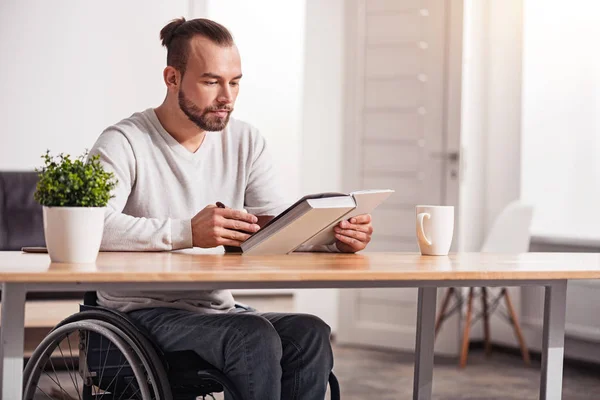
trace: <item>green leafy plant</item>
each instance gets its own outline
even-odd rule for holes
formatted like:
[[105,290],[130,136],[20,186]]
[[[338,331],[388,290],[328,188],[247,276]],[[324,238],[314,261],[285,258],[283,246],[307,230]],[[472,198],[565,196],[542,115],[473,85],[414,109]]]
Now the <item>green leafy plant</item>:
[[35,200],[44,206],[53,207],[105,207],[112,196],[111,191],[115,188],[117,181],[112,172],[105,171],[100,163],[98,155],[92,156],[86,160],[88,155],[87,151],[76,159],[72,160],[69,155],[61,154],[54,158],[48,150],[42,157],[45,163],[44,167],[36,169],[39,174],[39,179],[34,196]]

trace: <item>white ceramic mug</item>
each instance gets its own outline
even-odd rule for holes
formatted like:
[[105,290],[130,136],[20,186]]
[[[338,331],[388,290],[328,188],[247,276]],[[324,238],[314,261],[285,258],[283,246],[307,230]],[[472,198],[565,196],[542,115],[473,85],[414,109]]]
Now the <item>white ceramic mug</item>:
[[436,206],[420,205],[416,207],[416,227],[417,241],[422,255],[447,255],[450,249],[452,242],[454,227],[454,206]]

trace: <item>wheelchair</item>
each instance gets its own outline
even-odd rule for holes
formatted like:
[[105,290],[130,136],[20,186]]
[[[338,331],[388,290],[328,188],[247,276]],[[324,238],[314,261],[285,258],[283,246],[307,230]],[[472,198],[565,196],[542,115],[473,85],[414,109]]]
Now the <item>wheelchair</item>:
[[[213,394],[224,392],[226,400],[244,400],[236,388],[224,374],[192,351],[163,352],[144,329],[136,324],[124,313],[98,306],[95,292],[86,292],[79,312],[63,320],[46,336],[27,361],[23,376],[23,399],[100,400],[136,399],[163,400],[190,400],[214,398]],[[329,377],[331,400],[340,400],[340,388],[333,371]]]

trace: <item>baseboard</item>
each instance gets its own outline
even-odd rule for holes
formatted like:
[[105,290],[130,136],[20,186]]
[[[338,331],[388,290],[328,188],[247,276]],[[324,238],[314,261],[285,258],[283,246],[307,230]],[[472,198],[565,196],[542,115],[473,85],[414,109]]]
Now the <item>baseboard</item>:
[[[598,363],[565,357],[564,360],[564,365],[575,368],[590,369],[594,370],[600,368],[600,363]],[[492,351],[521,357],[521,352],[518,348],[491,343]],[[469,345],[469,350],[483,350],[485,343],[482,339],[482,341],[471,341]],[[541,352],[529,349],[530,358],[535,361],[541,362]]]
[[[26,292],[26,301],[37,301],[60,300],[83,300],[84,294],[86,292],[78,291],[66,291],[62,292]],[[0,292],[0,302],[1,300],[1,290]]]
[[231,291],[234,296],[292,296],[296,289],[232,289]]

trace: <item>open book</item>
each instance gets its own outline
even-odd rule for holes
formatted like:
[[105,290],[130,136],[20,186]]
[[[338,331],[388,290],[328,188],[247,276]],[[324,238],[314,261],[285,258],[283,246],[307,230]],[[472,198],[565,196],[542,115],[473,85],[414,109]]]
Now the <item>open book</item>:
[[334,228],[339,222],[361,214],[368,214],[392,194],[394,190],[367,190],[353,192],[348,194],[338,193],[322,193],[305,196],[274,218],[260,230],[249,237],[241,246],[242,253],[250,255],[279,254],[289,254],[303,245],[327,245],[335,243]]

